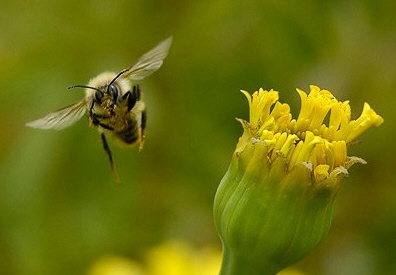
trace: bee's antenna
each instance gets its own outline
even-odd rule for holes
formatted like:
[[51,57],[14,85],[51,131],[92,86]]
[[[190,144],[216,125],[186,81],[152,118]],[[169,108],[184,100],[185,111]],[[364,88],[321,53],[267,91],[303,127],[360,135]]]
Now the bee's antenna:
[[109,87],[123,74],[130,70],[130,68],[128,68],[121,71],[121,72],[116,75],[108,85],[107,88],[107,92],[109,92]]
[[74,86],[70,86],[66,89],[81,88],[87,88],[95,90],[101,92],[98,88],[93,87],[85,85],[72,85]]

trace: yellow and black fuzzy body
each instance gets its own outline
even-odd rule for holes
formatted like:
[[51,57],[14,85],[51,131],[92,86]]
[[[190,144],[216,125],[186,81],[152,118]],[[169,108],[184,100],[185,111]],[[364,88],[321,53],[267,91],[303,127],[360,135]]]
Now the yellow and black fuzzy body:
[[109,133],[122,143],[131,146],[138,143],[140,151],[143,147],[145,136],[145,131],[147,120],[146,108],[144,103],[141,99],[141,94],[139,85],[134,83],[150,75],[160,68],[169,51],[172,41],[172,37],[169,37],[145,54],[141,56],[133,66],[118,73],[109,72],[105,72],[92,79],[87,85],[76,85],[68,88],[73,88],[77,87],[84,88],[86,93],[84,99],[26,124],[28,127],[44,129],[50,129],[61,130],[72,125],[82,118],[85,113],[88,112],[90,124],[92,126],[98,127],[103,145],[105,150],[108,155],[113,172],[117,182],[118,177],[112,155],[105,136]]

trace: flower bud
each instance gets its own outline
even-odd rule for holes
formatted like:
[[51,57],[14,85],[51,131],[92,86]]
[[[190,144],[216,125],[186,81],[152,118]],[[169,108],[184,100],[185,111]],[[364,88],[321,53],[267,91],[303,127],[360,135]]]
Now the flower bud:
[[[365,163],[361,158],[347,156],[347,145],[352,143],[358,135],[374,125],[379,126],[383,121],[366,103],[362,115],[356,120],[350,120],[350,111],[349,102],[338,102],[331,93],[312,85],[309,95],[297,89],[302,102],[300,113],[297,119],[292,119],[289,105],[278,103],[278,92],[260,90],[252,95],[242,90],[248,100],[250,109],[250,121],[239,119],[244,131],[237,145],[229,168],[218,187],[214,204],[214,214],[215,224],[223,245],[223,261],[221,274],[274,274],[304,257],[318,245],[328,233],[332,221],[334,202],[341,179],[348,174],[348,168],[356,163]],[[329,116],[329,125],[324,125],[323,120]]]

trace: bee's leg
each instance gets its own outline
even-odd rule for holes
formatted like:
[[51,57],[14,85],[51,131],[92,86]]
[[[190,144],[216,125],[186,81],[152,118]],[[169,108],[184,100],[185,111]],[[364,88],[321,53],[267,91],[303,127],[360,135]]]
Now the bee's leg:
[[90,103],[89,110],[89,114],[92,114],[93,112],[93,110],[95,102],[93,99]]
[[113,127],[106,124],[100,121],[102,120],[99,119],[107,119],[111,117],[108,115],[102,115],[93,113],[90,117],[90,123],[96,126],[100,126],[105,129],[110,131],[114,131],[114,129]]
[[133,96],[131,92],[129,90],[128,92],[124,94],[122,98],[127,101],[127,111],[129,112],[135,105],[137,100]]
[[93,112],[94,104],[95,106],[95,102],[93,99],[91,102],[88,110],[89,112],[90,125],[98,126],[98,125],[103,127],[103,128],[111,131],[114,130],[113,127],[107,125],[101,122],[100,119],[107,119],[111,117],[110,115],[101,114],[97,114]]
[[104,133],[101,133],[101,138],[104,150],[105,150],[109,158],[110,163],[112,172],[114,176],[116,184],[120,184],[119,176],[118,175],[112,155],[110,148],[108,145],[106,138]]
[[111,115],[105,114],[99,114],[93,113],[92,116],[98,119],[107,119],[111,118]]
[[135,94],[137,100],[140,100],[141,96],[140,87],[139,85],[135,85],[134,84],[132,93]]
[[130,111],[135,105],[138,100],[140,100],[140,90],[139,85],[134,85],[133,88],[132,92],[129,91],[123,95],[123,100],[127,100],[127,106],[128,106],[127,110]]
[[114,128],[103,123],[99,122],[100,123],[96,124],[102,127],[107,130],[112,131],[114,131]]
[[92,100],[90,104],[89,109],[88,108],[89,114],[90,126],[95,125],[96,127],[99,123],[99,121],[95,114],[94,115],[93,111],[95,104],[95,100]]
[[143,149],[144,141],[145,139],[147,118],[147,113],[146,109],[144,109],[141,114],[141,124],[140,128],[141,132],[141,137],[139,143],[139,151]]

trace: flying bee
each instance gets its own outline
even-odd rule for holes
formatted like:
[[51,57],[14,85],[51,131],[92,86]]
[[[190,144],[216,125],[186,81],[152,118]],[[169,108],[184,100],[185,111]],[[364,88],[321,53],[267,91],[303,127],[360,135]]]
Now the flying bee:
[[72,125],[82,118],[88,112],[90,126],[98,127],[104,149],[108,156],[113,174],[118,184],[119,180],[110,148],[106,139],[106,135],[111,135],[123,143],[130,146],[135,144],[139,144],[139,150],[143,149],[147,119],[146,108],[144,103],[141,99],[141,92],[138,84],[132,84],[132,82],[138,81],[150,75],[160,68],[167,55],[172,42],[172,37],[170,37],[160,43],[150,51],[140,57],[136,63],[131,67],[123,70],[117,74],[112,72],[105,72],[90,80],[88,85],[75,85],[68,88],[69,89],[78,87],[85,88],[85,98],[82,100],[51,113],[41,118],[27,123],[26,126],[34,128],[62,130]]

